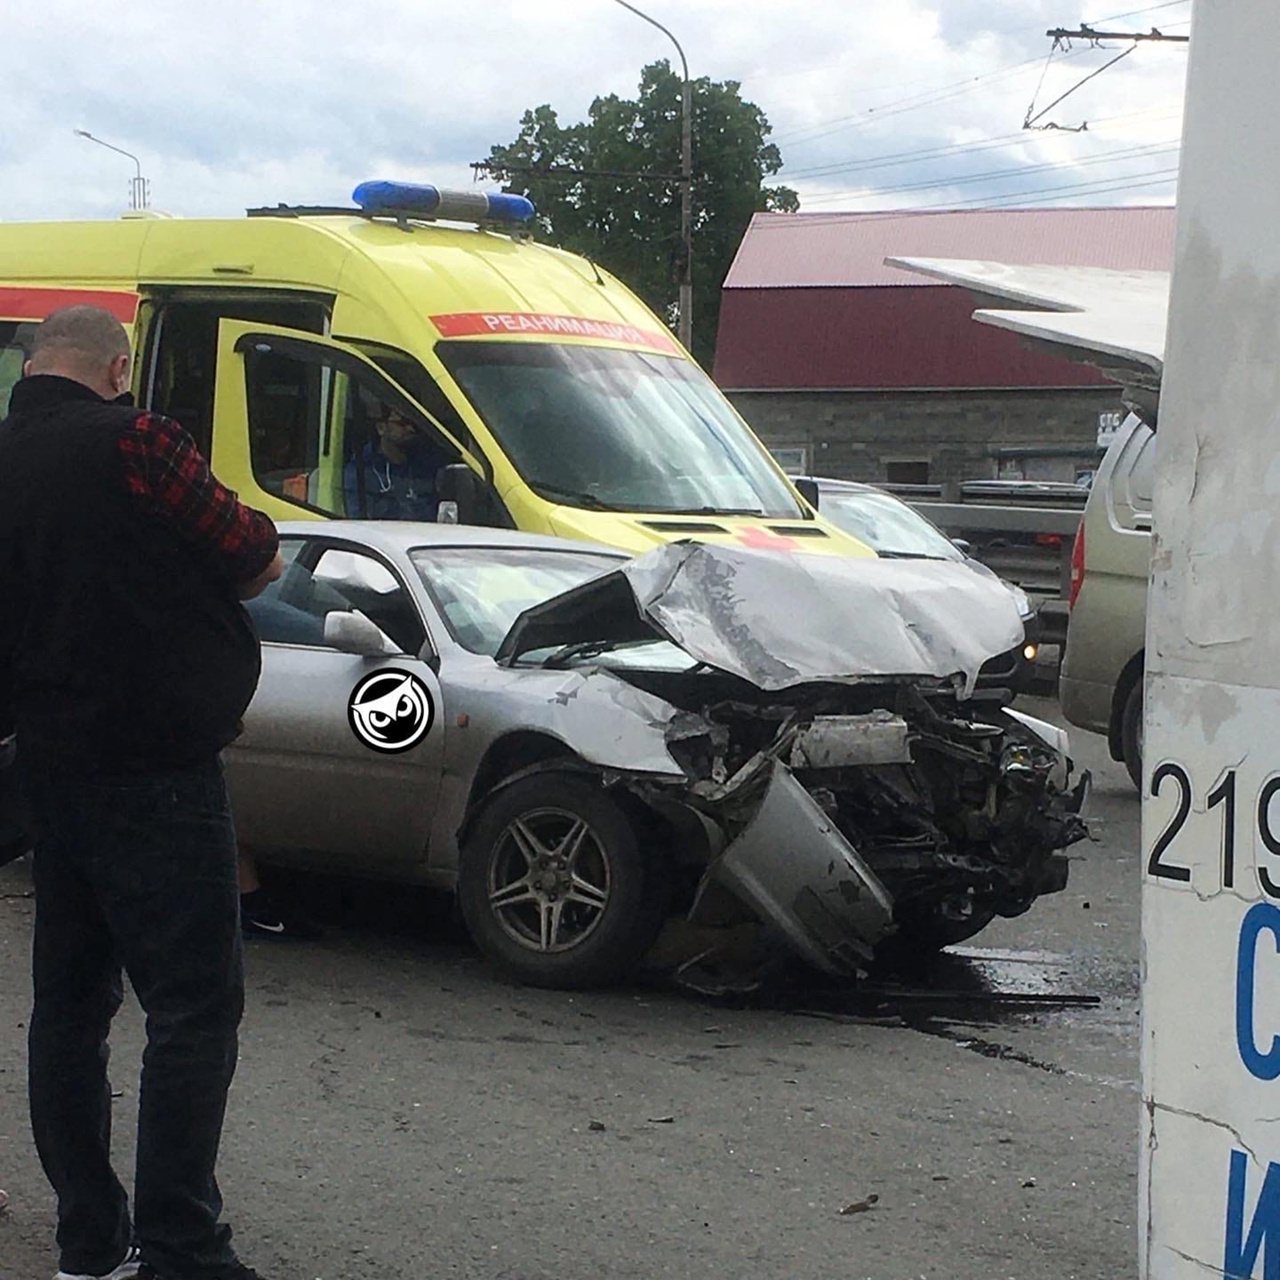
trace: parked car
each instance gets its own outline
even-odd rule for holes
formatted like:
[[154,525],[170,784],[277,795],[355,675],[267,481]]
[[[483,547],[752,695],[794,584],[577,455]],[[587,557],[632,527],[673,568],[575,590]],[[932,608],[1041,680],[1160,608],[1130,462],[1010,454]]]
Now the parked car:
[[928,951],[975,934],[996,914],[1015,915],[1067,883],[1065,848],[1084,834],[1065,733],[972,691],[982,662],[1012,645],[1021,624],[1001,585],[951,564],[796,555],[695,543],[667,544],[633,561],[605,548],[508,531],[367,521],[282,524],[285,574],[250,606],[264,643],[261,685],[225,762],[240,839],[267,861],[453,889],[475,942],[511,977],[538,985],[580,987],[615,981],[640,961],[671,911],[686,911],[703,924],[759,923],[761,932],[828,974],[852,974],[887,946]]
[[1142,786],[1142,741],[1146,599],[1150,569],[1152,498],[1156,434],[1135,415],[1129,414],[1111,443],[1095,478],[1073,549],[1069,626],[1060,682],[1061,707],[1069,723],[1107,736],[1112,757],[1124,763],[1135,786]]
[[[800,477],[803,493],[827,520],[872,548],[880,558],[945,560],[964,564],[978,574],[996,577],[989,568],[967,554],[966,544],[952,540],[923,514],[894,495],[869,484],[826,478]],[[1039,624],[1034,607],[1021,587],[999,579],[1013,598],[1023,623],[1024,634],[1021,643],[988,661],[980,677],[983,686],[1002,686],[1018,691],[1028,687],[1039,645]]]

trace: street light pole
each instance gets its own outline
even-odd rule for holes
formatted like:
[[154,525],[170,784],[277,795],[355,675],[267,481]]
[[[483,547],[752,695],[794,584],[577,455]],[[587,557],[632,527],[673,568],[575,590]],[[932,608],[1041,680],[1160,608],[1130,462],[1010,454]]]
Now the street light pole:
[[138,157],[81,129],[74,129],[74,134],[127,157],[134,162],[136,171],[135,177],[130,180],[130,209],[136,212],[148,208],[148,182],[143,176]]
[[682,120],[680,266],[678,320],[678,338],[687,351],[691,347],[692,327],[692,88],[684,51],[674,36],[667,28],[626,0],[614,1],[665,34],[676,48],[682,66]]

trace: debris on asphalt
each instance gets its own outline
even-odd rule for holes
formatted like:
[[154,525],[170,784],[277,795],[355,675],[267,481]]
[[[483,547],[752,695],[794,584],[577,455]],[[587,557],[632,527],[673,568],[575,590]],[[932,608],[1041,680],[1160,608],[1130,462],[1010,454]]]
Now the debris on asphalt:
[[878,1202],[880,1198],[878,1194],[872,1193],[863,1199],[849,1204],[839,1210],[839,1216],[849,1216],[870,1211]]
[[672,1114],[667,1116],[655,1117],[649,1117],[649,1123],[658,1124],[673,1124],[675,1118]]
[[588,1124],[588,1130],[592,1132],[602,1132],[606,1131],[606,1126],[604,1123],[597,1120],[591,1120]]

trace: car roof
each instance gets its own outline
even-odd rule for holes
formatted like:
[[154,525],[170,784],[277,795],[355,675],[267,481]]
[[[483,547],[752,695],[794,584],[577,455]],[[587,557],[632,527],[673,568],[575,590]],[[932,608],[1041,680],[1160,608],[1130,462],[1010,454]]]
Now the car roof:
[[277,527],[282,536],[325,537],[359,542],[388,554],[403,554],[418,547],[470,547],[521,548],[533,550],[590,552],[624,560],[629,558],[626,553],[602,544],[479,526],[442,524],[426,522],[356,520],[297,520],[277,522]]
[[883,494],[887,492],[875,485],[847,480],[823,477],[789,477],[793,480],[798,479],[810,479],[822,490],[850,492],[870,492]]

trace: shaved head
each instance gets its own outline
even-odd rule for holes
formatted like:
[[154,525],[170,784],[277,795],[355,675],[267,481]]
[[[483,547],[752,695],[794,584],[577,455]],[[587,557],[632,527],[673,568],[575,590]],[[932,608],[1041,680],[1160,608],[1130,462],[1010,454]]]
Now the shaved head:
[[127,389],[131,349],[127,333],[118,320],[104,309],[87,305],[65,307],[51,313],[35,330],[25,368],[27,375],[57,375],[80,382],[109,400]]

